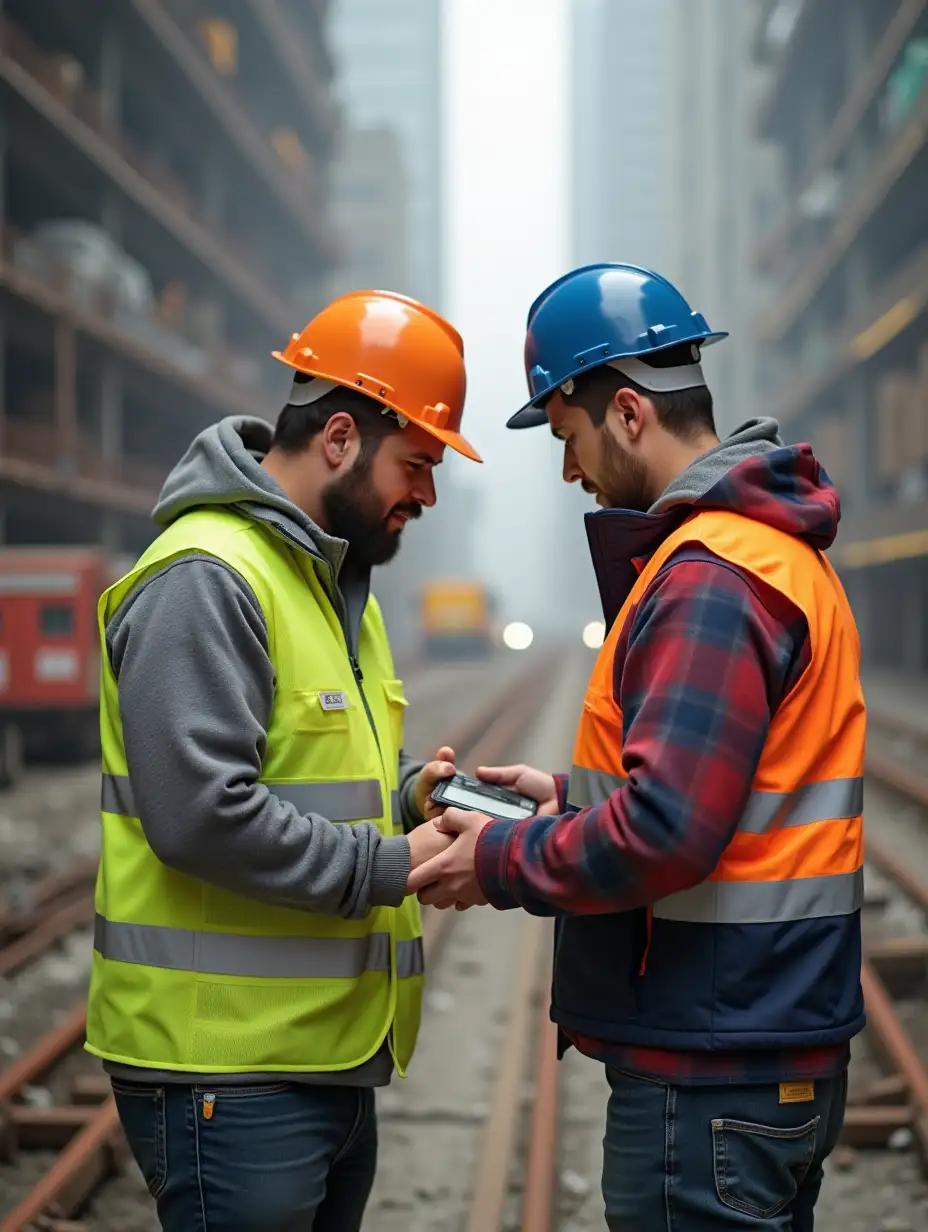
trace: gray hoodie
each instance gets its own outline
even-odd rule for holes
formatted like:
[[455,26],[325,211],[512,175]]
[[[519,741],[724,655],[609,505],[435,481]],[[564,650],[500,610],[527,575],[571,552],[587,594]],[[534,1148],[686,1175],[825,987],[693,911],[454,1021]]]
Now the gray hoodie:
[[[383,837],[374,824],[337,825],[316,814],[304,815],[257,783],[276,684],[264,617],[253,591],[236,571],[213,558],[195,554],[172,563],[145,580],[123,603],[106,628],[106,649],[117,680],[127,760],[141,822],[150,847],[163,863],[188,875],[262,902],[348,918],[363,918],[377,905],[400,905],[410,867],[410,846],[405,836]],[[326,534],[295,506],[259,464],[271,443],[272,429],[263,419],[229,418],[200,433],[166,481],[152,516],[164,528],[189,510],[207,505],[228,505],[267,525],[311,558],[343,624],[350,653],[356,656],[359,626],[369,592],[369,573],[346,560],[347,543]],[[401,816],[407,831],[422,821],[411,794],[422,763],[400,756]],[[370,1063],[339,1078],[361,1086],[388,1081],[392,1065],[386,1048]],[[173,1074],[176,1081],[197,1081],[197,1075]],[[302,1079],[333,1081],[331,1073]]]
[[774,418],[764,417],[747,420],[720,442],[698,457],[674,480],[666,488],[647,512],[654,514],[665,511],[676,505],[694,503],[702,497],[735,466],[747,459],[757,457],[783,447],[784,443],[779,434],[779,424]]

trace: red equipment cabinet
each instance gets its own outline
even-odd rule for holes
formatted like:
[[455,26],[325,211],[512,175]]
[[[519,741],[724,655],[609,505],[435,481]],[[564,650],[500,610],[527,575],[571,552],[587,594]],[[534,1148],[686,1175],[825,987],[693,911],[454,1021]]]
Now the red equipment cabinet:
[[25,754],[42,753],[65,757],[90,755],[99,745],[98,713],[100,661],[96,606],[99,595],[119,574],[117,560],[100,548],[46,548],[0,547],[0,785],[10,785],[19,775]]

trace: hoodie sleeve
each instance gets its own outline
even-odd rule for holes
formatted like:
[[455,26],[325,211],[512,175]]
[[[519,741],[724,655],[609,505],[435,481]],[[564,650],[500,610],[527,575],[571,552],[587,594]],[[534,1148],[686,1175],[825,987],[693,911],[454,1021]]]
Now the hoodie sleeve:
[[349,918],[363,918],[373,906],[400,904],[410,866],[409,843],[404,836],[384,838],[374,824],[337,825],[316,814],[302,815],[258,782],[275,685],[263,613],[252,590],[234,570],[212,558],[192,557],[176,562],[146,581],[117,612],[106,631],[107,650],[117,681],[129,773],[142,826],[152,850],[167,866],[245,896],[278,905]]
[[417,807],[414,799],[415,787],[420,773],[426,763],[420,760],[411,758],[405,751],[401,751],[399,761],[399,786],[401,817],[404,831],[408,833],[426,820]]

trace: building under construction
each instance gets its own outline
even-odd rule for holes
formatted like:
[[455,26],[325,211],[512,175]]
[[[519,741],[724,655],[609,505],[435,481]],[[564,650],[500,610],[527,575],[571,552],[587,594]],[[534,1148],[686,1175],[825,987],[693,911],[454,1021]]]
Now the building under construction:
[[775,147],[778,166],[774,187],[759,202],[762,228],[756,246],[756,272],[764,280],[766,305],[756,329],[762,408],[779,419],[789,440],[811,440],[839,489],[843,512],[840,535],[832,556],[845,581],[860,626],[865,664],[928,673],[928,177],[928,3],[924,0],[761,0],[753,49],[768,76],[757,116],[758,136]]
[[98,543],[112,550],[135,551],[152,537],[148,517],[162,478],[198,430],[226,413],[275,415],[287,382],[268,354],[320,307],[339,252],[328,209],[329,167],[339,128],[325,28],[327,0],[5,0],[0,7],[0,167],[2,234],[0,325],[3,395],[0,405],[0,543]]

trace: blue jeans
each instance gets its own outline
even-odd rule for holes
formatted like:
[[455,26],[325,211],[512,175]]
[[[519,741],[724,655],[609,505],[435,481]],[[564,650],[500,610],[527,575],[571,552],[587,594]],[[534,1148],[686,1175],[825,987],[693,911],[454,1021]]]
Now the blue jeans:
[[722,1232],[745,1229],[770,1232],[813,1232],[815,1207],[823,1177],[823,1163],[837,1143],[844,1116],[848,1076],[815,1082],[812,1101],[781,1104],[779,1086],[671,1086],[606,1067],[611,1088],[604,1145],[603,1191],[609,1232]]
[[156,1204],[163,1232],[330,1232],[358,1232],[376,1169],[377,1133],[372,1089],[280,1083],[239,1087],[138,1084],[114,1079],[112,1083],[119,1115],[131,1149]]

